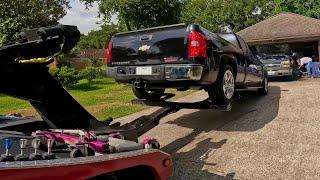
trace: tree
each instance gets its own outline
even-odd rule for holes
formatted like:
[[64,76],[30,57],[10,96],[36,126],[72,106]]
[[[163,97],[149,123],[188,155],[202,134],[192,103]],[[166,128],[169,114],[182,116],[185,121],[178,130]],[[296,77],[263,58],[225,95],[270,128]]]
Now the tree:
[[188,23],[196,23],[201,25],[215,32],[220,31],[220,27],[230,26],[234,32],[238,31],[254,24],[264,19],[272,14],[274,6],[273,1],[265,0],[190,0],[185,4],[181,19],[181,21]]
[[275,13],[284,12],[290,12],[319,19],[320,19],[320,1],[318,0],[275,0]]
[[196,23],[201,25],[211,30],[216,31],[220,31],[220,27],[229,26],[236,32],[261,21],[273,15],[283,12],[290,12],[319,19],[320,19],[320,0],[188,0],[185,4],[184,8],[182,12],[181,21],[189,23]]
[[9,40],[13,37],[14,37],[17,32],[17,28],[18,30],[21,26],[21,23],[11,18],[9,18],[5,21],[0,22],[0,47]]
[[80,49],[100,49],[104,48],[106,44],[111,38],[114,34],[120,31],[119,27],[115,25],[103,25],[101,30],[92,31],[87,34],[89,35],[82,35],[77,47]]
[[0,44],[9,41],[13,40],[18,32],[22,31],[24,29],[29,29],[43,26],[47,26],[56,25],[61,18],[66,14],[65,8],[69,8],[69,4],[68,0],[1,0],[0,3]]
[[98,2],[100,11],[104,16],[105,23],[111,23],[111,16],[117,15],[119,25],[124,25],[128,31],[132,30],[170,24],[178,23],[179,21],[181,11],[183,4],[184,0],[81,0],[87,4],[87,5],[94,2]]

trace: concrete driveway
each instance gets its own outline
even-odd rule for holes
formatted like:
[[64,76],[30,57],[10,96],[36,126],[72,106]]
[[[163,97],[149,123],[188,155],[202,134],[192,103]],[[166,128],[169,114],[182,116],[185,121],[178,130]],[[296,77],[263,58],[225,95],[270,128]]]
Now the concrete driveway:
[[[162,145],[162,150],[171,154],[174,160],[175,170],[172,179],[320,179],[320,80],[307,80],[291,82],[273,82],[269,84],[270,88],[270,94],[261,98],[254,92],[244,94],[240,99],[235,101],[231,112],[220,112],[213,110],[181,110],[162,119],[161,124],[144,135],[144,137],[156,137]],[[179,100],[184,101],[193,101],[206,98],[206,92],[197,92]],[[128,121],[133,117],[152,112],[157,108],[152,108],[119,120],[123,122]]]

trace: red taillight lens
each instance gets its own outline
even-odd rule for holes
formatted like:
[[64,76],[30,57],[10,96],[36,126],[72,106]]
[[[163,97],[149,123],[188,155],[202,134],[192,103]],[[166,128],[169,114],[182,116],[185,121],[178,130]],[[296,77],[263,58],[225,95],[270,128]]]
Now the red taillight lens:
[[188,54],[189,58],[200,57],[207,57],[207,46],[206,37],[202,34],[198,32],[194,31],[191,31],[188,38]]
[[111,63],[112,51],[111,53],[112,49],[112,42],[110,41],[107,48],[106,60],[107,64],[110,64]]

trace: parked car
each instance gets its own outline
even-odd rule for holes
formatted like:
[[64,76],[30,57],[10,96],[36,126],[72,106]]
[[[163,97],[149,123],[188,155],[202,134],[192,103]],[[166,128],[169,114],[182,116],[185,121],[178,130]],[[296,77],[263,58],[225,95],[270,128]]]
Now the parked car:
[[263,57],[262,56],[261,60],[263,64],[267,67],[268,77],[286,77],[292,79],[293,79],[293,68],[291,65],[290,61],[290,57],[286,55],[267,55]]
[[178,24],[116,34],[113,36],[108,45],[107,52],[107,61],[108,67],[104,71],[105,76],[112,77],[118,82],[131,84],[133,92],[137,98],[158,101],[163,95],[166,88],[174,88],[180,91],[188,90],[189,88],[202,89],[207,91],[211,100],[217,103],[227,103],[231,101],[236,91],[256,88],[260,94],[264,95],[268,93],[268,81],[266,68],[257,58],[242,38],[234,33],[216,34],[198,25]]

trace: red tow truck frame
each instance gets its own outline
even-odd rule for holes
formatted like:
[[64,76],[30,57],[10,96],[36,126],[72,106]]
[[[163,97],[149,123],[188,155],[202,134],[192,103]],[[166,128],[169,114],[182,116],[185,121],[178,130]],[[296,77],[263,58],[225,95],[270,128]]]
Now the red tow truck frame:
[[16,162],[8,163],[5,168],[4,164],[0,166],[0,175],[1,179],[13,179],[11,180],[23,179],[30,180],[57,179],[61,178],[66,179],[88,179],[92,178],[105,179],[111,174],[120,175],[120,179],[135,178],[134,173],[144,173],[141,179],[157,179],[162,180],[167,179],[173,174],[173,168],[172,161],[169,154],[163,152],[158,150],[150,150],[147,152],[140,150],[129,153],[121,153],[114,155],[106,155],[90,157],[77,158],[69,161],[61,159],[42,162],[38,161],[21,163]]

